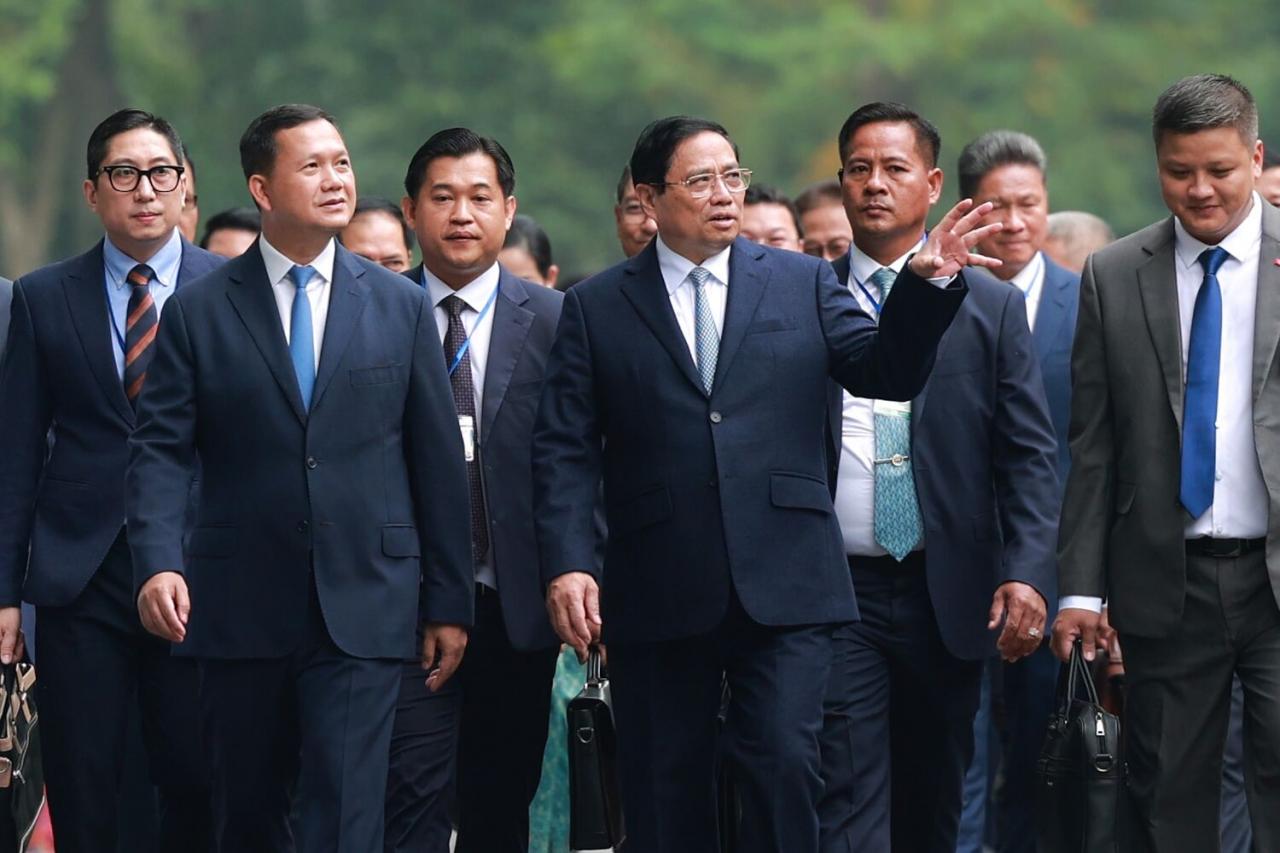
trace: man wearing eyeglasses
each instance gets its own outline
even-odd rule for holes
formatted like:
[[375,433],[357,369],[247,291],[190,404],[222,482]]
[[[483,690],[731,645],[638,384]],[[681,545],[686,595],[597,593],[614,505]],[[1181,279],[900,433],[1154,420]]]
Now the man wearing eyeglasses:
[[114,851],[118,832],[117,794],[127,718],[140,713],[151,773],[159,792],[162,851],[205,851],[209,845],[209,798],[198,738],[196,672],[191,661],[170,657],[170,645],[144,632],[134,604],[135,586],[125,525],[124,477],[137,400],[146,379],[160,313],[173,290],[218,266],[223,260],[190,244],[177,231],[186,188],[179,136],[164,118],[127,108],[104,120],[89,137],[84,197],[103,224],[105,237],[85,254],[25,274],[14,283],[10,340],[0,380],[0,533],[0,660],[8,664],[23,654],[20,601],[37,605],[43,757],[51,815],[61,851]]
[[[583,657],[592,643],[608,642],[629,846],[636,850],[705,851],[717,849],[713,770],[719,744],[742,788],[742,851],[817,850],[818,742],[833,626],[858,616],[826,475],[824,428],[828,376],[865,396],[908,400],[926,382],[937,342],[967,293],[957,275],[964,264],[989,262],[968,252],[976,240],[1000,227],[974,228],[985,210],[963,203],[945,217],[900,276],[878,330],[823,260],[738,239],[744,194],[750,180],[724,127],[690,116],[657,120],[641,133],[630,162],[639,200],[658,228],[646,250],[567,292],[533,434],[534,512],[553,626]],[[596,570],[592,510],[602,476],[609,524],[604,570]],[[734,695],[721,741],[715,731],[723,672]]]
[[624,167],[617,186],[616,201],[614,212],[618,238],[626,257],[633,257],[647,246],[656,232],[656,224],[640,203],[632,180],[630,166]]

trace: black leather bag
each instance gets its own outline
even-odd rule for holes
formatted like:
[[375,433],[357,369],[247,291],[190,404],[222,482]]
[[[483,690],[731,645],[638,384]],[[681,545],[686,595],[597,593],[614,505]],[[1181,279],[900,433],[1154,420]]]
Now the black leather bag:
[[[30,663],[18,662],[0,668],[0,790],[12,816],[12,824],[4,821],[15,832],[16,850],[26,850],[45,799],[39,733],[39,717],[35,694],[36,670]],[[5,844],[0,849],[12,849]]]
[[[1039,853],[1119,853],[1126,769],[1122,757],[1119,718],[1105,710],[1099,702],[1097,691],[1077,641],[1059,679],[1057,708],[1051,716],[1037,768],[1037,840]],[[1079,691],[1083,684],[1086,698],[1080,698]]]
[[621,799],[617,778],[617,744],[612,712],[609,685],[598,650],[593,648],[588,659],[586,684],[580,693],[570,701],[567,709],[570,805],[570,848],[574,850],[597,850],[617,847],[626,838]]

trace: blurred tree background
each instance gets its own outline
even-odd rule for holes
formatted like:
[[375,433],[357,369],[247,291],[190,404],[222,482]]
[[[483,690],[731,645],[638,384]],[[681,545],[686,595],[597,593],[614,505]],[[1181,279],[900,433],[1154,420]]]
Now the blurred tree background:
[[1280,88],[1280,11],[1265,0],[1235,0],[1228,9],[1196,0],[988,0],[978,5],[932,0],[629,0],[481,0],[459,5],[405,0],[0,0],[0,273],[12,276],[84,248],[99,235],[96,221],[83,205],[84,149],[91,127],[113,110],[128,104],[159,112],[178,126],[195,160],[202,216],[248,201],[238,164],[237,139],[251,118],[269,105],[289,101],[315,102],[337,115],[355,160],[360,192],[399,199],[404,168],[416,147],[434,130],[461,123],[503,141],[516,163],[519,206],[548,228],[561,266],[571,275],[591,272],[619,259],[611,217],[614,184],[640,129],[655,117],[684,111],[716,118],[729,128],[758,179],[794,191],[836,170],[835,133],[851,109],[870,100],[903,100],[933,120],[943,133],[943,168],[950,173],[961,145],[984,130],[1008,126],[1038,136],[1049,155],[1052,206],[1096,211],[1123,234],[1163,215],[1152,164],[1148,115],[1157,93],[1179,76],[1208,70],[1233,74],[1251,87],[1261,106],[1263,130],[1280,136],[1280,121],[1269,109]]

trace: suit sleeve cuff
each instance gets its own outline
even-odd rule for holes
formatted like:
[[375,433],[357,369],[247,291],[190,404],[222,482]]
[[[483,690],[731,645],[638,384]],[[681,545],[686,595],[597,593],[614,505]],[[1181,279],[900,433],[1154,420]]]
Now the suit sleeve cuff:
[[1097,613],[1101,613],[1103,606],[1103,599],[1095,596],[1074,596],[1065,596],[1060,599],[1059,606],[1059,611],[1073,608],[1087,610]]

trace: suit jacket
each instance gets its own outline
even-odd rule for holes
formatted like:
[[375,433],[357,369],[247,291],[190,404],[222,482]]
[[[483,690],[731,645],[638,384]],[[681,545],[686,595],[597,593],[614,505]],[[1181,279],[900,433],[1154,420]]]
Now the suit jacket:
[[10,317],[10,305],[12,300],[13,284],[10,280],[0,277],[0,363],[2,363],[7,340]]
[[[490,558],[498,578],[498,589],[507,635],[513,647],[522,651],[554,647],[558,642],[547,615],[539,569],[533,522],[532,477],[532,429],[548,356],[560,315],[564,294],[523,281],[500,267],[499,295],[493,307],[493,325],[483,386],[479,435],[484,494],[490,537]],[[414,283],[422,284],[422,265],[405,273]]]
[[[430,621],[470,625],[473,605],[467,482],[461,440],[436,328],[421,288],[337,246],[327,320],[310,410],[304,409],[261,251],[256,246],[173,296],[162,317],[156,353],[142,397],[127,479],[130,542],[138,585],[159,571],[184,571],[193,601],[187,636],[178,653],[207,658],[281,657],[292,652],[303,639],[313,589],[331,638],[344,654],[365,658],[413,657],[419,610]],[[202,468],[201,490],[184,566],[180,499],[197,456]]]
[[[1169,217],[1096,252],[1086,262],[1082,278],[1078,325],[1072,357],[1073,391],[1070,442],[1072,465],[1066,491],[1059,542],[1060,594],[1107,597],[1111,624],[1123,634],[1160,638],[1178,630],[1186,594],[1185,529],[1191,519],[1179,502],[1181,430],[1184,392],[1173,220]],[[1280,600],[1280,405],[1280,382],[1276,381],[1275,355],[1280,335],[1280,269],[1271,260],[1280,257],[1280,211],[1263,202],[1252,375],[1254,439],[1270,502],[1266,560],[1272,587]]]
[[857,610],[825,475],[824,416],[828,375],[866,395],[908,400],[924,385],[937,341],[965,297],[963,281],[944,291],[904,271],[878,330],[823,261],[738,239],[731,246],[727,304],[713,391],[704,393],[657,264],[656,244],[567,292],[534,433],[534,506],[545,581],[570,570],[595,573],[592,505],[602,473],[609,534],[602,575],[604,635],[610,641],[643,642],[694,636],[714,629],[726,613],[732,589],[751,618],[765,626],[831,623],[856,619]]
[[[70,604],[88,583],[123,526],[125,515],[124,483],[128,454],[127,440],[136,416],[125,395],[114,359],[104,279],[103,242],[86,253],[42,268],[19,278],[14,284],[8,350],[0,380],[0,445],[7,451],[0,455],[0,604],[16,605],[21,598],[43,607]],[[184,241],[174,299],[194,279],[216,268],[225,260]],[[191,478],[175,498],[179,511],[187,505]]]
[[[938,627],[948,651],[960,659],[977,660],[992,655],[996,633],[986,629],[993,593],[1004,582],[1017,581],[1033,585],[1052,606],[1059,490],[1054,464],[1057,448],[1021,291],[977,269],[965,272],[970,293],[938,345],[937,364],[922,391],[912,400],[912,469],[924,527],[927,583]],[[829,401],[829,435],[841,436],[842,398],[836,387]],[[848,281],[849,263],[848,255],[833,264],[838,279]]]
[[1079,300],[1080,276],[1058,265],[1042,253],[1045,269],[1035,327],[1032,332],[1034,351],[1039,362],[1054,433],[1058,444],[1055,460],[1060,493],[1065,487],[1070,467],[1068,436],[1070,416],[1071,390],[1070,356],[1075,333]]

